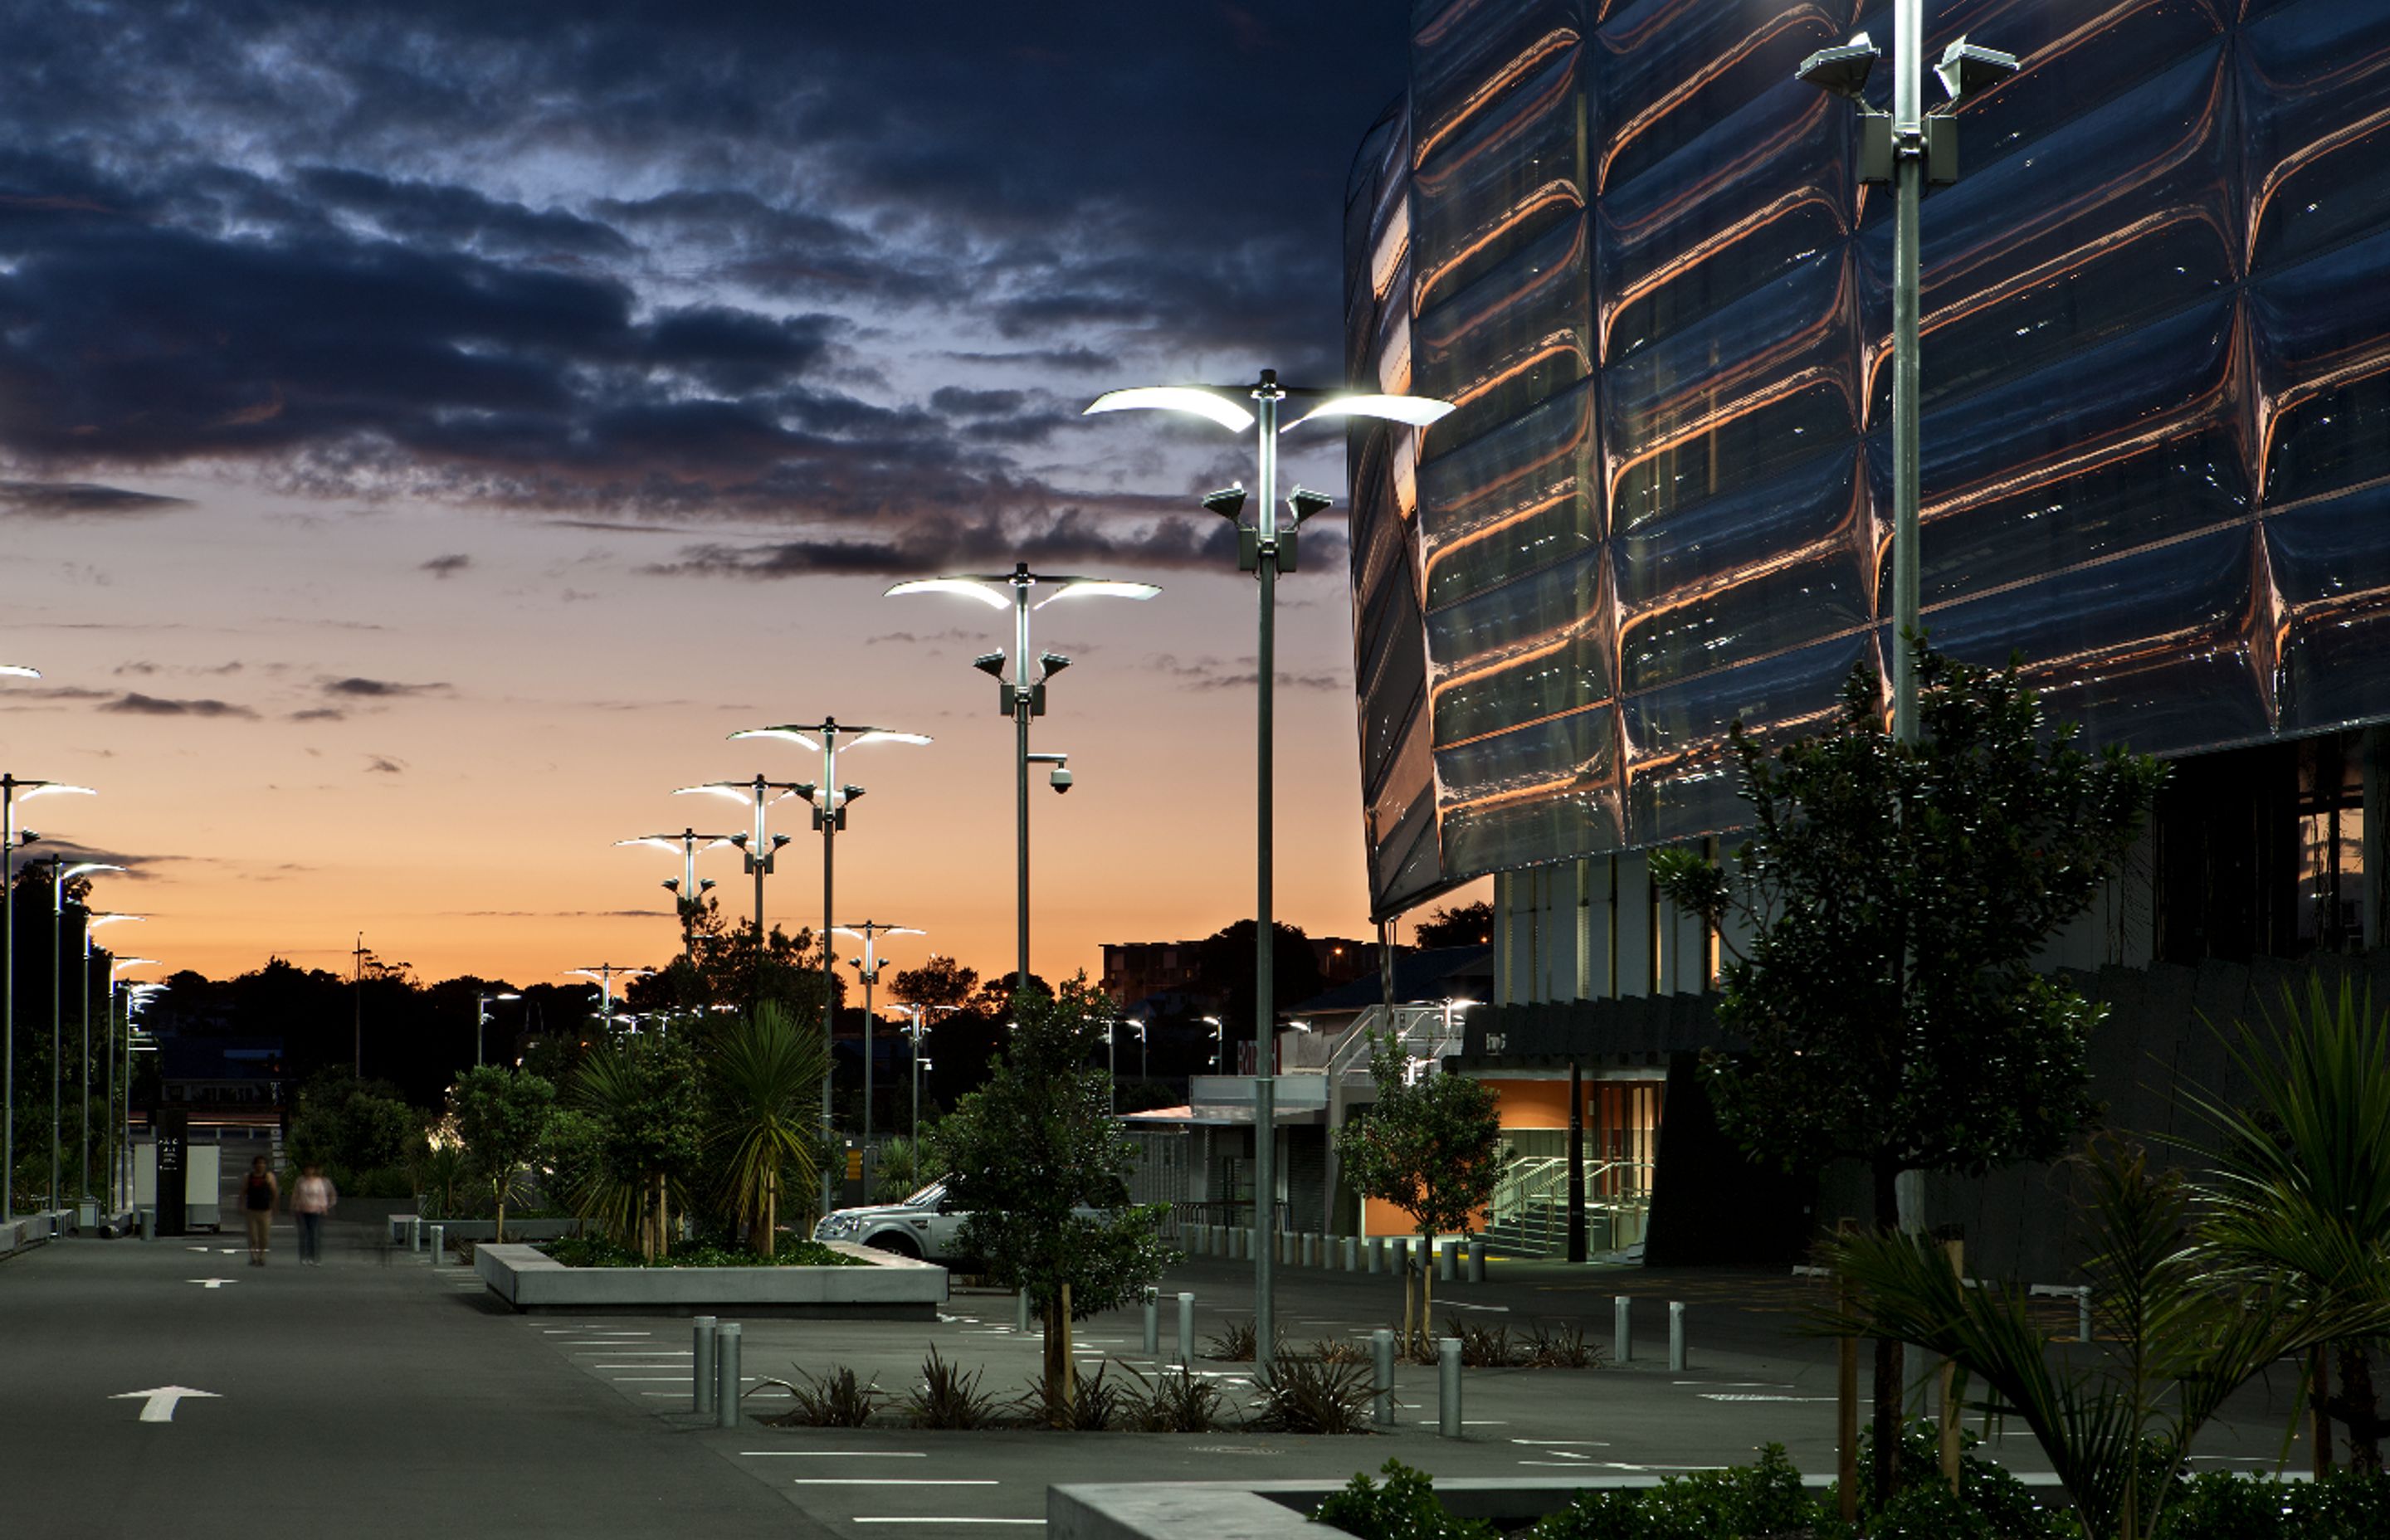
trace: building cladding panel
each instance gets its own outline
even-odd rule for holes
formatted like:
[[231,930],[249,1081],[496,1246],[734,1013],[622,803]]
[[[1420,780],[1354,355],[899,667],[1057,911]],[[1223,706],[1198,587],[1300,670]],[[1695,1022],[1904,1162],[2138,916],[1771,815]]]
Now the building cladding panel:
[[[1383,916],[1474,876],[1732,829],[1741,815],[1726,733],[1738,717],[1771,739],[1816,727],[1854,664],[1882,664],[1890,592],[1890,192],[1856,182],[1856,114],[1792,77],[1802,58],[1863,29],[1888,44],[1889,10],[1836,0],[1422,0],[1412,7],[1410,90],[1364,143],[1347,199],[1348,345],[1353,379],[1452,400],[1458,409],[1430,430],[1357,427],[1352,453],[1356,665],[1373,905]],[[1984,662],[2020,653],[2053,715],[2083,722],[2088,738],[2173,755],[2390,718],[2390,6],[2314,0],[1928,0],[1928,58],[1960,36],[2019,54],[2024,71],[1960,112],[1961,181],[1932,191],[1923,210],[1921,568],[1925,622],[1938,646]]]

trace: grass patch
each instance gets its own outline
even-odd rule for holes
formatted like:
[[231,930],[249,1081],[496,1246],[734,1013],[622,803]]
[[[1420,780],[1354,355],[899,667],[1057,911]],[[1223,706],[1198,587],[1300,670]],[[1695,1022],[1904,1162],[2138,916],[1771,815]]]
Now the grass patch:
[[551,1240],[536,1244],[533,1249],[564,1265],[582,1267],[639,1267],[650,1265],[671,1267],[798,1266],[869,1266],[868,1263],[836,1251],[811,1239],[785,1241],[771,1259],[751,1251],[698,1243],[675,1249],[659,1263],[649,1264],[636,1251],[601,1237]]

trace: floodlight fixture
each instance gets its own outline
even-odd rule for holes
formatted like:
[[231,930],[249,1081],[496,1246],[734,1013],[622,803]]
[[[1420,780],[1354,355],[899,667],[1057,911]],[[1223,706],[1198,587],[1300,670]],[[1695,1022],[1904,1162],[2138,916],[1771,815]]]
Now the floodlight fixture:
[[1201,500],[1201,506],[1207,510],[1234,521],[1240,519],[1248,498],[1247,492],[1241,481],[1206,494]]
[[1073,661],[1069,656],[1050,650],[1042,650],[1039,655],[1039,662],[1045,678],[1049,678],[1071,666]]
[[973,667],[994,677],[1002,678],[1008,660],[1005,652],[999,650],[980,655],[971,660]]
[[1334,499],[1330,495],[1297,485],[1287,500],[1297,524],[1333,506]]
[[2015,55],[1968,43],[1963,36],[1947,46],[1934,71],[1953,107],[1968,96],[1980,95],[2017,74],[2021,63]]
[[1865,31],[1856,33],[1850,43],[1812,52],[1796,69],[1796,78],[1833,96],[1857,102],[1863,101],[1864,89],[1880,52]]

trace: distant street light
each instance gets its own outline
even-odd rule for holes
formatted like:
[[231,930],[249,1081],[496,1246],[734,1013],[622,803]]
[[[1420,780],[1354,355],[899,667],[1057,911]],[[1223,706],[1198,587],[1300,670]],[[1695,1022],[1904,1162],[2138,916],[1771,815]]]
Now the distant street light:
[[861,1138],[865,1201],[870,1201],[874,1158],[872,1140],[873,1123],[874,1030],[873,992],[885,959],[878,958],[876,945],[880,936],[926,934],[924,930],[868,920],[833,928],[836,933],[855,937],[864,943],[864,956],[850,959],[850,964],[857,969],[864,987],[863,1058],[863,1107]]
[[1148,1060],[1148,1024],[1144,1020],[1132,1018],[1124,1022],[1133,1032],[1139,1046],[1139,1072],[1140,1081],[1149,1078]]
[[812,798],[815,789],[811,783],[774,782],[760,773],[751,780],[710,783],[675,789],[672,795],[704,794],[744,803],[752,810],[752,832],[726,836],[727,842],[739,849],[744,856],[744,872],[754,878],[754,930],[756,948],[756,989],[761,988],[765,943],[764,879],[774,870],[774,858],[779,849],[790,841],[790,835],[767,833],[767,806],[789,797]]
[[1225,1027],[1220,1018],[1214,1016],[1204,1016],[1199,1019],[1211,1026],[1215,1046],[1216,1061],[1216,1072],[1222,1075],[1227,1074],[1225,1042]]
[[952,1013],[959,1011],[962,1007],[951,1006],[926,1006],[915,1004],[899,1004],[894,1008],[906,1013],[910,1019],[908,1033],[911,1045],[912,1115],[912,1139],[918,1170],[919,1160],[919,1130],[922,1072],[930,1067],[930,1062],[920,1055],[926,1033],[925,1018],[932,1013]]
[[[837,762],[842,750],[888,742],[922,746],[932,740],[927,736],[842,723],[828,717],[816,724],[785,724],[734,732],[730,738],[765,738],[793,743],[824,756],[818,788],[808,786],[803,791],[812,801],[814,827],[824,836],[823,1033],[826,1059],[834,1063],[834,1016],[836,996],[834,854],[836,835],[846,827],[848,804],[864,794],[864,787],[842,784]],[[825,1151],[834,1149],[830,1076],[825,1073],[820,1098],[821,1136]],[[827,1159],[820,1171],[822,1213],[834,1209],[835,1183]]]
[[[1302,521],[1331,506],[1331,497],[1296,486],[1287,502],[1291,521],[1281,530],[1277,490],[1279,403],[1291,395],[1316,399],[1319,403],[1297,423],[1365,417],[1422,429],[1453,411],[1451,404],[1421,397],[1293,389],[1280,386],[1275,370],[1264,369],[1254,384],[1215,390],[1201,387],[1141,387],[1107,392],[1086,408],[1087,415],[1144,408],[1190,413],[1235,432],[1256,431],[1258,496],[1254,523],[1241,521],[1248,497],[1241,483],[1204,496],[1202,507],[1227,519],[1238,533],[1239,569],[1255,573],[1258,581],[1257,705],[1255,1040],[1257,1046],[1255,1177],[1260,1199],[1255,1255],[1257,1369],[1266,1375],[1274,1354],[1274,1248],[1271,1236],[1276,1179],[1274,1084],[1274,706],[1276,586],[1279,574],[1296,571],[1296,535]],[[1227,396],[1248,395],[1259,409],[1250,413]]]
[[676,910],[683,930],[684,956],[693,963],[693,935],[696,923],[702,911],[703,894],[716,885],[712,879],[699,879],[695,874],[694,856],[700,849],[711,849],[734,844],[736,836],[700,833],[686,826],[683,831],[615,841],[616,847],[639,846],[657,848],[670,853],[677,849],[683,859],[683,877],[663,881],[662,886],[675,896]]
[[[1146,600],[1161,592],[1157,584],[1034,572],[1023,561],[1009,574],[966,574],[902,582],[885,590],[890,597],[927,592],[957,594],[1013,614],[1013,644],[1007,678],[1007,654],[1000,650],[974,658],[972,665],[1000,681],[999,711],[1014,719],[1016,729],[1016,859],[1017,917],[1015,991],[1026,988],[1030,976],[1030,729],[1033,719],[1045,713],[1047,687],[1054,675],[1071,665],[1069,657],[1049,651],[1031,656],[1031,611],[1067,597],[1111,597]],[[1057,755],[1048,782],[1057,792],[1068,792],[1073,778]],[[1031,605],[1031,590],[1042,584],[1052,590],[1046,598]]]
[[[59,1187],[62,1179],[62,1092],[63,897],[66,885],[76,879],[104,871],[123,872],[127,867],[104,861],[68,864],[61,855],[51,858],[53,877],[53,927],[52,1056],[53,1106],[50,1179],[50,1207],[62,1207]],[[84,1150],[83,1196],[88,1196],[88,1129],[89,1034],[86,1010],[84,1033],[84,1110],[79,1119]],[[88,935],[84,945],[88,956]]]
[[522,999],[520,994],[516,992],[476,992],[476,1067],[482,1067],[484,1060],[484,1031],[491,1019],[488,1007],[491,1001],[517,1001]]
[[[32,830],[19,830],[14,821],[17,802],[46,794],[96,795],[91,789],[35,779],[22,779],[0,772],[0,878],[6,878],[0,892],[0,1223],[13,1218],[15,1159],[14,1130],[14,930],[15,852],[40,838]],[[0,665],[0,674],[38,677],[32,671]]]
[[[134,1008],[168,989],[164,983],[151,982],[132,984],[126,992],[127,1003],[124,1019],[123,1097],[118,1131],[120,1135],[120,1165],[111,1179],[116,1190],[110,1208],[118,1213],[131,1204],[134,1183],[130,1102],[133,1095],[132,1055],[135,1050],[156,1052],[155,1042],[145,1033],[137,1034],[133,1023]],[[117,967],[150,963],[151,959],[115,959],[111,964],[106,1001],[111,1022],[115,1020],[116,973]],[[136,1045],[136,1034],[145,1041]]]
[[601,1004],[601,1025],[610,1033],[613,1018],[612,1002],[614,979],[619,976],[628,980],[647,975],[655,971],[648,968],[601,963],[565,971],[570,976],[585,976],[598,981]]
[[[84,952],[81,978],[81,1008],[84,1034],[84,1066],[83,1104],[84,1108],[84,1156],[82,1190],[86,1196],[92,1192],[89,1174],[91,1137],[88,1123],[91,1053],[90,1026],[90,965],[94,951],[94,932],[109,924],[143,921],[146,917],[121,912],[95,914],[86,909],[83,933]],[[112,1017],[104,1022],[105,1032],[102,1049],[107,1061],[108,1153],[112,1184],[114,1167],[115,1114],[117,1102],[116,1055],[114,1048],[114,1026]],[[111,1184],[109,1201],[113,1213],[114,1190]]]

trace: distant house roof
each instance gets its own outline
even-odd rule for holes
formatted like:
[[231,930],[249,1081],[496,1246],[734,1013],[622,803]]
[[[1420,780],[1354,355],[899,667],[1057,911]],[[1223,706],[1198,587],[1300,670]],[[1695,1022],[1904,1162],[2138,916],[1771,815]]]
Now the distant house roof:
[[[1491,981],[1493,954],[1488,946],[1469,945],[1419,950],[1397,955],[1394,964],[1394,987],[1397,1003],[1440,1000],[1459,991],[1460,981]],[[1284,1008],[1283,1014],[1302,1015],[1354,1013],[1382,1003],[1380,974],[1373,969],[1360,978]]]

